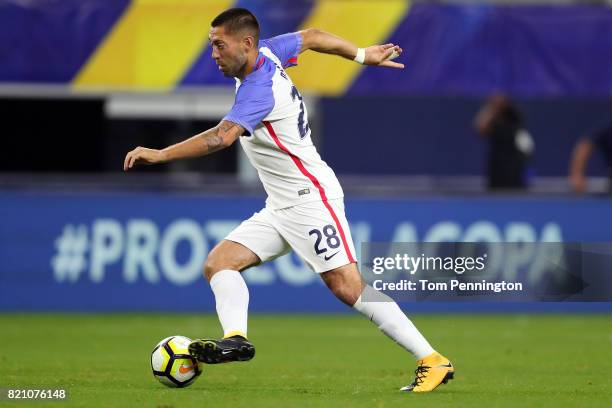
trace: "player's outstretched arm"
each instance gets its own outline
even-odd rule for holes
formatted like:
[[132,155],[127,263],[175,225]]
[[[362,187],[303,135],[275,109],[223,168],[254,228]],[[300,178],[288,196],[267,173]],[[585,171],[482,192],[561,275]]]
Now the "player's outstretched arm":
[[[353,61],[357,55],[359,47],[347,40],[321,30],[313,28],[311,28],[300,31],[302,38],[302,47],[300,52],[311,50],[322,53],[337,55]],[[387,44],[370,46],[364,49],[365,53],[363,64],[403,69],[405,64],[390,61],[401,55],[403,50],[397,45],[389,43]]]
[[183,141],[160,150],[142,147],[138,147],[127,153],[124,162],[124,171],[131,169],[134,165],[147,164],[147,165],[167,162],[180,159],[200,157],[220,150],[229,146],[240,136],[244,133],[244,128],[237,124],[227,121],[222,121],[217,126]]

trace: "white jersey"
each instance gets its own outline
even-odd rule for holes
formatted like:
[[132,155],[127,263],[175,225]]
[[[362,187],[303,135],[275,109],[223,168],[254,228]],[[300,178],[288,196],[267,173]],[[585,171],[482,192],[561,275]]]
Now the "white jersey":
[[241,125],[248,133],[240,137],[241,144],[250,161],[256,169],[267,193],[266,206],[276,210],[314,201],[326,201],[343,197],[343,191],[332,169],[322,160],[311,139],[307,110],[301,96],[284,69],[296,64],[301,45],[302,38],[300,33],[291,33],[269,39],[260,41],[259,53],[254,71],[241,82],[237,79],[236,98],[233,108],[224,119]]

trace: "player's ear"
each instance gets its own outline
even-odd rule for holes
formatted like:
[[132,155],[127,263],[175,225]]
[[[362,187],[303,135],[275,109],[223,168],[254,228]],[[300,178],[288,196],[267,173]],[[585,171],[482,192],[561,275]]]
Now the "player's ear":
[[251,49],[256,47],[255,39],[253,36],[249,35],[248,35],[243,38],[243,43],[247,49]]

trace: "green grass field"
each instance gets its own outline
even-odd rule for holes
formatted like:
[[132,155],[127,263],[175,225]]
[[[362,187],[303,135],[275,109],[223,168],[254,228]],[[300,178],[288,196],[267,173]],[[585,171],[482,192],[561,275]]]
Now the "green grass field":
[[[406,394],[398,392],[398,388],[412,381],[414,363],[408,354],[383,335],[370,322],[359,316],[317,315],[255,315],[250,318],[250,337],[258,351],[252,362],[208,366],[193,386],[185,389],[169,389],[156,382],[150,371],[149,358],[153,346],[164,337],[175,334],[191,337],[218,335],[220,329],[215,315],[60,315],[0,314],[0,387],[37,388],[66,388],[70,392],[68,401],[38,403],[46,407],[57,406],[107,407],[112,406],[148,407],[245,407],[299,406],[316,407],[343,406],[389,407],[396,406],[520,407],[612,406],[612,316],[554,315],[531,316],[503,315],[415,316],[413,320],[439,350],[451,358],[456,367],[456,379],[429,394]],[[35,404],[21,401],[0,404],[23,407]]]

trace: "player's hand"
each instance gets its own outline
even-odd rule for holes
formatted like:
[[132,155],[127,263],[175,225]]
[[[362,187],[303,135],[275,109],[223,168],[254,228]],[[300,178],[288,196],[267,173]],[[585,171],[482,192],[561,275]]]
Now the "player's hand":
[[365,57],[364,64],[402,69],[404,68],[404,64],[391,61],[400,56],[403,51],[399,46],[389,43],[389,44],[369,46],[365,50]]
[[164,163],[164,155],[161,150],[145,148],[140,146],[127,153],[124,162],[124,171],[128,171],[130,169],[135,165],[145,164],[147,165],[159,163]]

